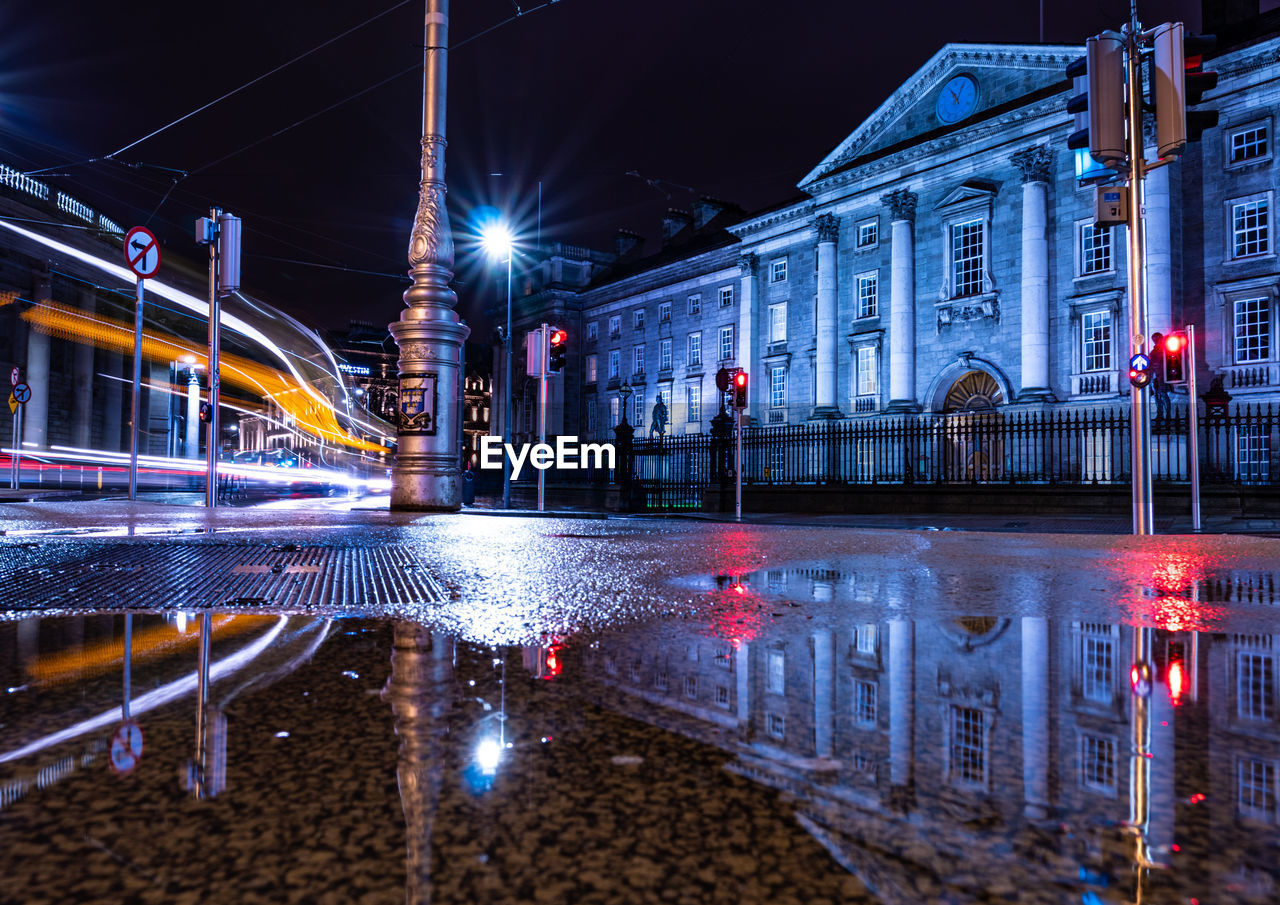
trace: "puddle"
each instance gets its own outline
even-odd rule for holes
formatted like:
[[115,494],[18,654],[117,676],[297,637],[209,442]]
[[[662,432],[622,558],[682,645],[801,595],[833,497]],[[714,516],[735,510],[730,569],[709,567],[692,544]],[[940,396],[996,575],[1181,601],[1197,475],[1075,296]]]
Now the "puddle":
[[[858,599],[858,575],[823,569],[780,569],[707,579],[702,616],[501,648],[476,644],[415,623],[288,614],[210,614],[207,705],[199,707],[203,613],[134,614],[119,614],[24,618],[0,624],[0,859],[7,889],[34,900],[79,901],[351,901],[1031,902],[1150,902],[1275,902],[1280,892],[1274,845],[1280,840],[1280,702],[1277,698],[1277,636],[1223,615],[1213,631],[996,613],[914,620],[820,606],[824,598]],[[1258,585],[1221,575],[1203,587],[1230,587],[1234,600],[1256,599]],[[770,594],[763,610],[745,600]]]

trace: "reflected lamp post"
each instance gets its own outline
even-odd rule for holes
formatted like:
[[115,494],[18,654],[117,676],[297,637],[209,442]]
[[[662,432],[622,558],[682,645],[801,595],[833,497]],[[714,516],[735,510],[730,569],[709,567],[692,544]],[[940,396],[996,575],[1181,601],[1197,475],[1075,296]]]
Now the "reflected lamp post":
[[[506,283],[506,327],[504,339],[506,347],[506,358],[504,380],[504,429],[507,441],[514,437],[512,425],[513,389],[512,284],[512,262],[514,242],[512,235],[505,225],[494,222],[482,231],[482,245],[492,258],[500,260],[505,257],[507,274]],[[503,509],[511,509],[510,463],[509,458],[503,455]]]

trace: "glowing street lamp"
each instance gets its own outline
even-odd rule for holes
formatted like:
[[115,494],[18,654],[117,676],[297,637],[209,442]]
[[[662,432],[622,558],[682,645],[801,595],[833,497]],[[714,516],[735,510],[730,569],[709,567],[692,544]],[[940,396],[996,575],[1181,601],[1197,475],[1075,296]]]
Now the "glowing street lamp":
[[[506,350],[504,429],[509,440],[513,437],[512,424],[513,390],[512,291],[512,263],[514,238],[505,224],[495,221],[482,228],[481,243],[487,253],[496,260],[505,259],[507,270],[506,293],[506,328],[504,338]],[[510,462],[508,457],[503,456],[503,508],[511,509]]]

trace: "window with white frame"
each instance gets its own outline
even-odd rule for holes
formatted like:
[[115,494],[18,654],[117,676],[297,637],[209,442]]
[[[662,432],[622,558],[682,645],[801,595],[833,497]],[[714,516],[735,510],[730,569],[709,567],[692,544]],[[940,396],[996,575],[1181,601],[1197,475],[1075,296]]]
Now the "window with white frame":
[[856,227],[856,248],[863,249],[875,247],[878,243],[878,218],[872,218],[867,220],[859,221]]
[[1277,769],[1275,763],[1254,758],[1241,758],[1237,765],[1237,800],[1240,816],[1271,824],[1277,821]]
[[610,428],[617,427],[619,423],[621,407],[619,396],[612,396],[609,401],[610,415]]
[[585,369],[586,373],[586,383],[591,384],[596,383],[598,374],[597,369],[597,355],[593,353],[586,355]]
[[598,335],[598,322],[593,321],[586,324],[586,334],[585,338],[587,342],[597,341]]
[[770,282],[775,284],[787,281],[788,262],[786,258],[781,258],[771,262],[770,271]]
[[856,278],[856,302],[857,318],[863,318],[874,317],[878,315],[878,271],[859,274]]
[[1235,427],[1235,444],[1236,448],[1235,477],[1238,482],[1245,484],[1269,484],[1270,458],[1270,425],[1264,424],[1243,424]]
[[689,316],[699,316],[701,312],[701,298],[700,294],[694,294],[687,297],[687,311]]
[[786,406],[786,366],[776,366],[770,369],[770,406],[776,408]]
[[766,690],[769,694],[785,695],[785,652],[777,649],[767,651]]
[[672,410],[672,389],[670,384],[664,384],[658,388],[656,396],[661,399],[668,413],[668,419],[670,422],[670,414]]
[[731,285],[719,288],[719,307],[723,308],[732,306],[734,299],[734,289]]
[[620,315],[614,315],[609,317],[609,332],[610,338],[615,338],[619,336],[621,331],[620,325],[621,321]]
[[986,776],[985,742],[986,714],[981,709],[952,705],[950,709],[950,737],[949,756],[950,774],[953,780],[966,784],[978,785],[985,784]]
[[875,682],[861,680],[855,680],[855,698],[854,717],[857,724],[864,727],[874,727],[877,719],[878,688]]
[[638,309],[633,311],[633,328],[638,329],[643,329],[645,322],[645,313],[644,309]]
[[857,653],[864,656],[874,656],[877,649],[877,625],[873,623],[855,625],[853,632],[854,636],[854,648]]
[[632,398],[632,403],[633,409],[630,417],[633,424],[638,427],[642,427],[644,420],[645,396],[643,388],[637,389]]
[[696,367],[701,365],[701,331],[696,331],[688,334],[687,345],[687,363],[689,367]]
[[645,348],[643,344],[633,346],[633,360],[632,375],[643,376],[645,372]]
[[663,302],[659,303],[658,310],[659,322],[663,323],[671,321],[671,304],[668,300]]
[[1228,133],[1228,164],[1233,165],[1264,158],[1269,155],[1268,128],[1267,123],[1256,123]]
[[1085,223],[1080,226],[1079,245],[1080,250],[1079,271],[1080,275],[1085,276],[1109,272],[1113,270],[1113,231],[1108,227],[1098,227],[1090,223]]
[[953,297],[961,297],[981,294],[983,292],[985,252],[984,243],[984,219],[978,218],[954,223],[951,227],[951,266]]
[[1111,348],[1112,314],[1109,308],[1095,311],[1084,312],[1081,316],[1082,364],[1082,372],[1093,372],[1110,370],[1112,366]]
[[766,731],[769,736],[775,739],[781,740],[785,739],[786,731],[786,725],[785,716],[773,713],[766,713]]
[[1271,317],[1271,301],[1269,297],[1257,297],[1236,299],[1233,304],[1234,359],[1236,363],[1249,363],[1269,360],[1271,354]]
[[770,305],[768,310],[769,318],[769,344],[786,342],[787,336],[787,304],[783,302]]
[[1266,196],[1233,203],[1231,209],[1232,258],[1238,259],[1270,253],[1269,200]]
[[701,387],[695,384],[686,387],[686,395],[687,421],[691,423],[698,423],[701,419]]
[[1275,659],[1269,654],[1250,651],[1238,651],[1237,656],[1237,715],[1243,719],[1258,721],[1271,721],[1275,715]]
[[1113,738],[1086,733],[1080,733],[1080,783],[1085,788],[1106,794],[1114,794],[1116,782],[1116,742]]
[[1074,684],[1083,700],[1097,704],[1109,705],[1113,703],[1118,633],[1115,625],[1100,623],[1075,623],[1073,627],[1075,668]]
[[609,353],[608,375],[609,379],[616,379],[620,377],[620,350],[611,350]]
[[719,328],[719,360],[723,361],[734,359],[734,330],[732,325],[726,325]]
[[660,371],[668,371],[672,369],[672,340],[668,338],[660,340]]
[[855,351],[855,396],[877,396],[879,392],[879,373],[878,350],[875,345],[866,345],[858,347]]

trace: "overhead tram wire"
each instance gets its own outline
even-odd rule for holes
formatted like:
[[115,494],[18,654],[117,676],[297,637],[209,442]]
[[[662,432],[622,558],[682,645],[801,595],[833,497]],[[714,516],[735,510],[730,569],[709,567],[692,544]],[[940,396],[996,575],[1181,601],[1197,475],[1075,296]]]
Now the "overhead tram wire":
[[[114,159],[120,154],[156,136],[262,81],[304,59],[396,10],[416,0],[402,0],[358,24],[262,74],[232,90],[161,127],[105,155],[86,159],[74,163],[58,165],[64,167],[86,165],[108,159]],[[51,171],[60,167],[51,167],[27,172],[23,175],[32,176]]]

